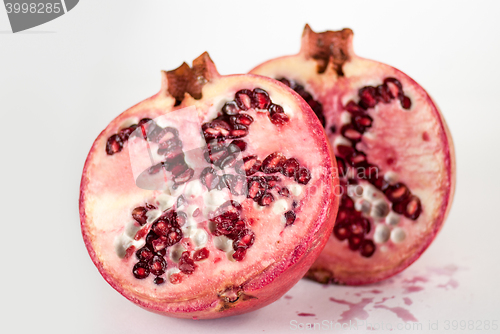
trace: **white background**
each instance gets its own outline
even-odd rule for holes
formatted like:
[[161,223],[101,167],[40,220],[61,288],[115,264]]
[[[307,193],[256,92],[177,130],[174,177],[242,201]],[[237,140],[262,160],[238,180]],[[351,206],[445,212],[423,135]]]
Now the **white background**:
[[[426,327],[437,321],[441,332],[445,332],[445,320],[451,320],[500,321],[499,257],[500,218],[499,173],[500,73],[500,1],[244,1],[202,1],[198,2],[164,1],[82,0],[72,11],[56,20],[22,33],[12,35],[5,10],[0,8],[0,41],[1,183],[2,264],[0,274],[2,333],[174,333],[180,330],[185,333],[291,332],[290,321],[307,322],[338,321],[350,305],[331,301],[330,297],[358,305],[365,304],[364,310],[354,314],[372,324],[403,324],[409,313]],[[161,69],[172,69],[208,50],[222,74],[243,73],[265,60],[298,51],[302,29],[306,22],[316,31],[349,27],[355,31],[354,47],[357,54],[393,65],[410,75],[430,92],[440,106],[452,132],[457,152],[458,183],[453,209],[440,235],[424,255],[406,271],[393,279],[370,287],[325,287],[303,280],[287,294],[291,299],[281,299],[272,305],[250,314],[214,321],[177,320],[150,313],[135,306],[116,292],[102,279],[89,258],[81,238],[78,211],[79,182],[86,155],[95,137],[120,112],[159,90]],[[299,312],[314,313],[315,317],[298,317]]]

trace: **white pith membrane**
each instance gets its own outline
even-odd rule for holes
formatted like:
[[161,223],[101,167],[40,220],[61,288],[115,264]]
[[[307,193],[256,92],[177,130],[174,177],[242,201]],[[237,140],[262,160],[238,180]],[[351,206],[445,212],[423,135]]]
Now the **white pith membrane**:
[[[245,312],[265,305],[280,297],[304,274],[326,241],[327,233],[332,228],[338,200],[332,190],[338,180],[332,175],[329,146],[313,114],[301,99],[289,92],[287,88],[268,79],[249,75],[212,78],[203,88],[203,98],[197,101],[187,94],[179,107],[174,107],[175,100],[163,91],[129,109],[114,120],[96,140],[87,161],[82,180],[81,203],[82,230],[89,252],[104,278],[117,290],[131,300],[151,310],[179,317],[212,318]],[[228,189],[210,190],[200,182],[200,172],[211,165],[200,155],[186,155],[185,161],[194,171],[194,176],[186,183],[174,188],[169,171],[165,174],[169,180],[161,189],[154,190],[140,189],[135,183],[136,172],[130,162],[129,142],[125,143],[121,151],[107,156],[105,149],[108,138],[122,129],[145,118],[156,119],[173,110],[194,107],[198,114],[197,125],[213,120],[226,102],[234,100],[237,90],[261,88],[268,93],[273,103],[282,106],[290,121],[279,127],[270,122],[267,112],[251,109],[243,112],[254,118],[248,135],[240,139],[247,143],[246,150],[240,153],[242,157],[256,154],[261,161],[273,152],[280,152],[288,158],[295,158],[312,173],[307,185],[298,184],[293,178],[277,173],[268,175],[260,171],[251,176],[279,176],[279,187],[288,187],[291,197],[283,197],[274,189],[269,191],[275,199],[269,206],[262,206],[244,196],[232,195]],[[159,276],[166,280],[162,285],[154,284],[154,274],[139,280],[132,273],[132,268],[139,261],[134,253],[146,243],[144,239],[152,224],[162,214],[171,209],[186,213],[186,222],[181,228],[183,239],[174,245],[166,248],[166,272]],[[229,199],[242,205],[242,217],[255,235],[255,241],[241,261],[234,261],[232,241],[222,236],[215,236],[206,217]],[[178,270],[179,258],[185,250],[192,259],[195,251],[203,248],[209,251],[209,258],[195,262],[196,268],[192,274],[184,274]],[[152,208],[147,211],[147,223],[140,227],[131,214],[134,208],[147,205]],[[296,218],[292,225],[285,227],[284,213],[291,210],[295,212]],[[196,138],[178,128],[183,145]],[[181,276],[173,284],[169,279],[173,273]],[[228,307],[225,303],[238,299],[240,303]],[[236,174],[232,167],[223,174]],[[151,143],[151,153],[156,151],[156,145]],[[251,306],[241,306],[245,300]]]
[[[370,232],[364,235],[364,239],[373,240],[376,248],[374,253],[368,257],[362,256],[359,250],[350,250],[347,240],[340,240],[332,234],[324,250],[309,272],[308,277],[323,282],[331,281],[344,284],[364,284],[378,281],[399,272],[413,262],[427,247],[440,229],[449,210],[454,191],[455,164],[453,146],[449,132],[439,111],[427,93],[407,75],[387,65],[358,57],[352,51],[352,35],[347,44],[349,59],[342,66],[343,75],[339,76],[330,63],[324,73],[317,73],[318,62],[306,56],[309,37],[316,34],[306,27],[303,38],[302,51],[297,55],[278,58],[262,64],[250,72],[278,79],[284,78],[296,84],[302,85],[323,108],[323,114],[326,120],[325,130],[333,147],[336,156],[344,158],[336,148],[340,145],[352,145],[357,150],[365,153],[369,163],[377,166],[379,175],[389,184],[404,183],[413,195],[420,199],[422,211],[415,221],[391,210],[386,214],[380,215],[385,206],[391,208],[392,204],[384,194],[369,182],[355,176],[354,168],[349,166],[347,176],[341,179],[343,189],[354,203],[354,209],[370,221]],[[375,107],[367,108],[366,112],[373,120],[372,126],[365,130],[360,141],[354,145],[340,134],[341,125],[351,123],[352,115],[344,108],[349,101],[360,102],[358,92],[362,87],[382,85],[387,78],[395,78],[402,84],[404,95],[411,99],[411,108],[404,109],[399,99],[394,97],[389,103],[378,102]],[[354,178],[357,185],[347,185],[347,178]],[[328,46],[329,40],[324,40],[324,45]],[[342,210],[341,203],[339,218]]]

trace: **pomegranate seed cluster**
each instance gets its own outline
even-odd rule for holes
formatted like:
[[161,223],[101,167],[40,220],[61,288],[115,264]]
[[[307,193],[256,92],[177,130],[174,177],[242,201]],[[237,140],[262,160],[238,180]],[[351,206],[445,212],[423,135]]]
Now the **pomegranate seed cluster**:
[[[212,164],[222,169],[229,167],[234,167],[237,175],[224,174],[219,176],[216,169],[208,167],[204,169],[201,175],[202,182],[209,190],[228,187],[233,195],[245,195],[261,206],[269,206],[276,199],[270,191],[274,190],[280,197],[291,197],[290,192],[288,188],[280,186],[281,178],[277,175],[253,175],[257,174],[281,174],[292,179],[299,184],[307,185],[311,178],[311,172],[305,167],[301,167],[296,158],[288,158],[280,152],[275,152],[269,155],[262,160],[256,155],[244,155],[242,160],[237,159],[238,155],[246,150],[247,144],[242,138],[248,135],[250,126],[254,120],[249,114],[242,112],[251,109],[257,109],[266,111],[271,122],[279,127],[290,120],[281,106],[273,104],[267,92],[259,88],[253,90],[243,89],[237,92],[234,100],[225,103],[219,116],[213,120],[202,125],[202,129],[206,140],[208,149],[205,155],[205,159]],[[296,215],[292,210],[284,213],[285,227],[294,223]],[[234,138],[229,144],[225,142]],[[237,223],[233,218],[233,224]]]
[[[390,184],[384,176],[379,171],[379,167],[368,162],[366,153],[356,149],[356,144],[362,141],[363,135],[372,125],[374,119],[368,115],[368,111],[373,108],[379,103],[389,103],[395,99],[399,100],[403,109],[411,109],[411,99],[404,94],[402,85],[396,78],[386,78],[380,86],[364,86],[358,92],[359,102],[349,101],[344,108],[351,114],[350,123],[342,125],[339,132],[348,144],[336,145],[337,153],[336,157],[342,189],[342,196],[339,211],[333,233],[338,240],[347,240],[349,248],[354,251],[359,251],[362,256],[369,257],[373,255],[376,249],[374,241],[367,238],[371,231],[371,218],[385,218],[389,221],[394,221],[398,219],[393,214],[389,216],[391,208],[396,214],[401,214],[410,219],[415,220],[420,216],[422,210],[420,199],[412,193],[404,183]],[[349,194],[348,188],[355,189],[358,184],[358,180],[366,180],[385,195],[392,205],[390,209],[385,200],[372,203],[360,201],[357,208],[353,199],[360,196]],[[311,107],[326,128],[326,123],[321,103],[315,100],[310,93],[305,90],[303,86],[285,78],[280,78],[281,82],[295,90]],[[381,225],[375,232],[374,236],[376,242],[384,242],[388,240],[390,229]],[[349,168],[354,170],[354,178],[348,177]],[[333,126],[329,129],[333,134],[338,130]],[[393,223],[389,222],[390,226],[398,223]]]
[[[203,156],[210,166],[205,168],[195,177],[195,169],[189,166],[186,160],[178,130],[172,127],[161,127],[151,118],[143,118],[138,123],[122,129],[107,139],[106,148],[107,155],[113,155],[121,151],[131,136],[138,136],[151,143],[163,160],[147,170],[150,175],[168,172],[172,175],[173,189],[191,182],[199,182],[208,192],[225,190],[243,200],[247,199],[264,208],[276,202],[279,208],[271,211],[280,216],[285,228],[295,224],[298,202],[292,198],[298,195],[296,188],[308,184],[311,178],[310,170],[301,164],[298,159],[276,152],[263,157],[255,155],[244,155],[249,144],[246,139],[254,119],[250,114],[251,110],[267,113],[269,121],[276,126],[283,126],[290,120],[281,106],[273,104],[267,92],[259,88],[252,89],[242,89],[235,93],[234,100],[225,103],[217,117],[202,124],[201,128],[206,144]],[[177,199],[176,205],[159,209],[151,204],[135,207],[132,211],[132,218],[139,226],[134,240],[144,240],[144,244],[135,253],[136,262],[133,266],[132,273],[136,279],[143,279],[154,275],[153,282],[158,285],[165,283],[167,278],[174,284],[180,283],[185,275],[192,275],[198,266],[196,262],[210,258],[210,252],[205,246],[199,246],[197,250],[187,245],[192,235],[185,235],[182,228],[188,220],[188,215],[178,209],[188,202],[182,194]],[[240,202],[230,199],[208,214],[206,230],[216,239],[221,237],[232,242],[231,258],[236,261],[244,260],[248,250],[254,243],[257,236],[244,216]],[[199,216],[204,208],[199,208],[195,211],[190,213],[190,217]],[[131,255],[134,246],[127,248],[127,254]],[[293,186],[290,181],[298,184],[294,188],[288,189]],[[220,248],[215,244],[216,248],[226,251],[230,250]],[[167,267],[172,270],[167,274]]]
[[[137,279],[145,279],[151,274],[155,276],[153,282],[158,285],[164,283],[165,279],[162,275],[166,273],[167,265],[166,256],[168,248],[177,244],[183,239],[183,234],[181,228],[185,223],[187,218],[185,213],[180,211],[178,212],[172,209],[165,212],[158,218],[153,223],[150,227],[146,226],[136,236],[136,238],[142,238],[145,233],[147,233],[144,246],[136,251],[135,255],[138,261],[133,267],[132,272]],[[191,257],[191,252],[185,250],[181,255],[178,264],[179,271],[187,275],[192,274],[196,268],[195,261],[200,261],[209,257],[209,252],[205,247],[194,251]],[[148,204],[145,206],[140,206],[135,208],[132,212],[132,217],[140,226],[144,226],[147,221],[147,214],[148,210],[156,210],[154,206]],[[171,280],[180,280],[175,275]]]

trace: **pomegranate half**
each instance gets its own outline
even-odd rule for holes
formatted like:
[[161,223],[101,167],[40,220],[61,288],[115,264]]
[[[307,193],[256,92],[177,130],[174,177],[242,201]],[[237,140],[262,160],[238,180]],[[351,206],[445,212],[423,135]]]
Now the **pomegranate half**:
[[264,75],[279,80],[295,90],[312,108],[322,123],[335,153],[339,170],[342,198],[334,230],[323,252],[306,276],[323,283],[332,282],[343,284],[358,285],[379,281],[399,272],[414,262],[429,245],[441,228],[450,209],[455,187],[455,160],[452,139],[444,119],[436,105],[426,91],[407,75],[388,65],[356,56],[352,47],[353,32],[349,29],[314,33],[307,24],[302,37],[302,46],[299,54],[270,60],[257,67],[250,73]]
[[189,66],[185,63],[175,70],[162,73],[162,86],[160,92],[127,110],[112,121],[94,142],[86,161],[81,182],[80,203],[81,226],[84,240],[91,258],[106,281],[126,298],[144,308],[165,315],[186,318],[215,318],[244,313],[264,306],[276,300],[294,285],[306,272],[324,246],[333,227],[339,199],[333,192],[339,180],[334,176],[335,165],[329,144],[320,123],[309,106],[291,89],[271,79],[254,75],[220,76],[208,55],[204,53]]

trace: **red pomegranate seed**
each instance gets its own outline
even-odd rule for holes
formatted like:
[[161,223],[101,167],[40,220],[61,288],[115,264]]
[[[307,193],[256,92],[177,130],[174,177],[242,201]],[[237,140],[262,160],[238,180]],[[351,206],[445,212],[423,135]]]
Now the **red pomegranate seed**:
[[294,158],[289,158],[291,159],[286,160],[283,165],[282,168],[282,174],[288,177],[294,177],[298,170],[300,166],[299,162]]
[[[242,140],[236,139],[235,141],[234,139],[228,147],[228,151],[231,153],[235,153],[240,152],[246,151],[245,150],[247,146],[246,142]],[[236,149],[237,147],[237,151]]]
[[150,246],[146,245],[138,250],[137,249],[136,256],[140,261],[145,262],[146,262],[153,258],[154,254],[152,249]]
[[364,168],[359,168],[357,171],[357,177],[361,179],[372,180],[373,180],[379,177],[379,170],[378,166],[368,163],[367,163],[362,167]]
[[219,167],[222,169],[233,167],[237,161],[237,157],[236,154],[231,154],[224,158],[220,163]]
[[247,134],[248,136],[248,129],[246,126],[242,125],[235,125],[233,130],[230,131],[230,135],[228,137],[233,139],[236,138],[241,138],[246,136]]
[[200,261],[208,258],[209,256],[209,250],[206,248],[201,248],[203,249],[196,250],[193,255],[193,260],[196,261]]
[[305,88],[301,85],[296,84],[293,89],[307,102],[313,98],[311,94],[305,90]]
[[366,109],[375,107],[378,102],[377,97],[377,91],[375,87],[371,86],[368,86],[361,88],[358,93],[360,100],[359,105]]
[[345,209],[348,210],[353,210],[354,208],[354,202],[348,195],[344,193],[342,196],[340,206]]
[[172,127],[168,127],[161,129],[163,128],[158,127],[156,133],[155,131],[154,137],[150,136],[151,141],[156,143],[168,141],[177,138],[179,134],[178,130]]
[[[213,232],[214,235],[217,236],[224,235],[229,237],[229,236],[235,232],[235,220],[227,219],[223,218],[219,218],[216,222],[215,228]],[[237,216],[236,219],[238,218]]]
[[411,101],[409,97],[407,96],[403,96],[401,99],[401,103],[403,108],[406,109],[410,109],[411,107]]
[[348,218],[349,216],[349,211],[346,210],[342,207],[341,207],[338,212],[336,221],[342,221]]
[[209,190],[215,189],[219,184],[220,182],[220,178],[217,174],[217,172],[214,168],[206,167],[202,172],[200,176],[200,180],[202,184],[206,186]]
[[243,166],[245,173],[248,176],[255,174],[261,168],[262,162],[258,160],[256,155],[251,155],[253,156],[248,156],[243,158],[244,165]]
[[366,115],[357,115],[352,118],[352,124],[358,131],[362,133],[363,132],[368,128],[372,126],[373,119],[370,116]]
[[285,227],[292,225],[295,221],[296,217],[296,214],[292,211],[288,211],[284,213],[285,221]]
[[274,201],[274,197],[273,195],[269,193],[265,193],[260,199],[258,203],[262,206],[268,206]]
[[159,276],[163,274],[164,273],[167,266],[165,259],[161,256],[156,255],[148,262],[149,266],[150,273],[154,274],[155,276]]
[[273,104],[271,104],[268,109],[270,113],[271,116],[276,113],[284,113],[284,109],[279,105]]
[[178,284],[182,282],[183,278],[183,277],[181,273],[175,273],[171,275],[170,275],[169,279],[172,284]]
[[187,182],[192,178],[194,174],[194,170],[191,168],[186,169],[183,173],[179,175],[174,177],[174,181],[176,185],[182,184]]
[[371,257],[375,251],[376,248],[374,242],[371,240],[368,239],[363,241],[360,247],[360,251],[362,256],[367,257]]
[[248,233],[249,229],[246,228],[246,222],[243,220],[237,220],[233,225],[233,230],[230,234],[226,235],[228,238],[234,241],[238,240],[241,237]]
[[359,151],[355,151],[346,157],[346,159],[347,163],[352,166],[358,167],[359,166],[363,166],[366,161],[366,154],[363,152]]
[[349,242],[349,247],[351,250],[355,250],[359,249],[364,239],[363,235],[351,235],[348,240]]
[[408,188],[405,184],[401,183],[396,184],[388,187],[384,192],[387,197],[391,202],[395,203],[403,201],[407,199],[410,194]]
[[311,99],[306,101],[314,112],[320,121],[323,127],[325,127],[326,123],[326,120],[323,113],[323,109],[322,104],[317,101],[313,99]]
[[151,241],[152,246],[155,251],[159,251],[165,249],[167,246],[168,248],[168,240],[166,236],[160,236]]
[[138,263],[134,265],[132,272],[135,278],[139,279],[143,279],[149,276],[150,273],[147,264],[142,262],[138,262]]
[[137,128],[137,124],[134,124],[129,127],[122,129],[118,132],[118,135],[120,139],[124,142],[128,140],[130,136],[135,130]]
[[126,260],[129,259],[136,250],[135,246],[131,245],[133,246],[128,247],[125,252],[124,258],[122,259]]
[[288,79],[284,78],[279,78],[281,79],[276,79],[279,81],[289,87],[293,86],[292,85],[292,84]]
[[354,148],[352,146],[342,145],[337,145],[336,147],[339,155],[342,157],[345,157],[349,155],[353,152],[354,152]]
[[218,214],[221,213],[232,213],[239,216],[241,213],[243,208],[242,208],[241,204],[236,201],[232,200],[228,200],[220,206],[218,210]]
[[359,219],[355,219],[357,220],[352,221],[349,226],[351,234],[354,235],[364,235],[365,233],[365,227],[364,222]]
[[172,174],[175,176],[178,176],[184,173],[188,168],[188,167],[184,160],[180,162],[174,165],[175,164],[172,164],[170,165]]
[[393,98],[399,98],[402,94],[403,96],[403,89],[402,85],[397,79],[391,77],[384,79],[383,83],[387,86],[392,97]]
[[113,135],[108,138],[108,140],[106,146],[106,152],[108,155],[112,155],[119,152],[123,149],[123,143],[119,136],[117,135]]
[[152,245],[155,251],[159,251],[163,249],[171,246],[177,243],[182,239],[183,235],[181,230],[176,227],[170,227],[165,236],[160,236],[156,239],[152,241]]
[[337,239],[341,241],[347,239],[351,234],[350,223],[343,221],[338,222],[340,223],[336,223],[333,232]]
[[172,226],[172,224],[164,219],[161,218],[155,222],[152,226],[151,229],[156,235],[161,236],[165,236]]
[[266,189],[265,183],[266,185],[266,180],[260,177],[256,177],[258,178],[249,179],[248,182],[248,188],[247,197],[252,199],[257,202],[264,194],[264,193]]
[[259,88],[255,88],[253,91],[253,107],[255,108],[262,109],[266,109],[270,106],[271,101],[268,94],[265,90]]
[[234,214],[235,213],[230,213],[226,212],[211,219],[211,221],[215,223],[215,229],[213,234],[216,235],[229,235],[233,233],[235,228],[236,223],[239,218],[239,216]]
[[362,138],[362,133],[360,132],[356,129],[354,127],[352,124],[344,124],[346,125],[342,126],[341,131],[342,136],[343,136],[353,142],[357,142],[361,140]]
[[167,239],[167,247],[171,246],[179,242],[183,238],[183,234],[181,230],[180,229],[175,227],[171,227],[167,233],[166,235]]
[[213,121],[208,123],[204,123],[202,126],[203,133],[205,137],[207,140],[225,137],[229,135],[231,128],[229,124],[225,121],[220,119],[217,119]]
[[156,123],[152,119],[148,118],[144,118],[139,121],[138,126],[139,127],[141,127],[141,131],[143,135],[144,139],[151,140],[157,136],[158,134],[162,129],[163,128],[158,127]]
[[233,249],[236,251],[240,249],[245,249],[245,250],[252,246],[255,240],[255,235],[251,230],[245,229],[240,232],[238,237],[233,243]]
[[156,277],[153,282],[155,283],[153,284],[159,285],[163,284],[165,282],[164,278],[160,277]]
[[147,216],[146,214],[148,210],[144,207],[142,206],[140,206],[133,209],[132,214],[133,219],[137,221],[141,226],[145,225],[147,221]]
[[246,178],[240,175],[236,175],[226,174],[222,176],[222,181],[226,187],[230,190],[233,195],[241,195],[245,194],[246,184]]
[[283,125],[289,121],[289,117],[286,114],[282,113],[273,113],[271,116],[271,114],[269,115],[271,122],[275,125],[279,126]]
[[389,187],[389,183],[381,176],[377,176],[379,177],[376,177],[368,179],[370,183],[371,183],[378,189],[382,191],[384,191]]
[[247,89],[245,89],[238,91],[235,95],[235,101],[238,107],[242,110],[247,110],[251,108],[252,107],[253,93],[253,92]]
[[280,189],[279,188],[278,194],[284,197],[290,197],[290,190],[289,192],[288,188],[284,187]]
[[211,155],[213,152],[217,152],[226,148],[225,147],[224,141],[216,139],[212,139],[212,140],[206,142],[208,150],[208,151]]
[[206,161],[213,164],[217,166],[219,166],[221,161],[228,155],[228,151],[225,146],[220,149],[216,150],[210,150],[204,153]]
[[274,152],[266,157],[262,163],[261,168],[261,169],[264,173],[269,174],[279,172],[283,171],[282,170],[282,168],[287,159],[286,158],[283,154],[278,152]]
[[311,177],[310,171],[306,168],[305,167],[301,167],[296,174],[295,178],[296,182],[300,183],[305,185],[310,181]]
[[420,199],[416,196],[412,195],[409,199],[406,205],[406,210],[405,208],[404,215],[408,218],[414,220],[416,220],[420,215],[422,210],[421,205]]
[[189,275],[193,273],[196,267],[193,260],[189,257],[189,252],[185,251],[187,252],[183,252],[179,261],[179,265],[178,267],[181,272],[187,275]]
[[240,113],[240,114],[232,116],[230,116],[229,120],[232,125],[240,124],[241,125],[248,126],[252,124],[254,120],[253,119],[250,115],[242,113]]
[[349,101],[345,106],[344,108],[349,112],[352,113],[364,113],[365,111],[364,109],[353,101]]
[[226,103],[225,103],[223,107],[222,108],[222,112],[226,115],[232,116],[233,115],[237,115],[239,112],[239,108],[235,101],[230,101]]
[[179,139],[175,137],[159,143],[157,153],[160,155],[165,155],[165,153],[173,152],[174,151],[180,148],[182,148],[182,143]]
[[403,202],[397,202],[392,204],[392,210],[397,213],[400,214],[404,214],[406,209],[406,204],[408,203],[405,201],[401,201]]
[[345,162],[342,158],[338,157],[336,157],[338,171],[338,175],[339,177],[343,177],[346,175],[347,169]]
[[364,227],[365,234],[369,234],[371,230],[371,225],[370,221],[366,218],[359,217],[361,223],[362,221],[362,223]]
[[153,231],[150,231],[147,235],[145,240],[147,245],[151,245],[152,246],[153,241],[157,239],[160,236],[156,235]]
[[390,102],[392,98],[391,93],[388,86],[386,84],[382,84],[382,85],[377,86],[377,97],[379,101],[384,103],[388,103]]
[[233,253],[233,258],[237,261],[242,261],[244,258],[246,253],[246,249],[239,249]]
[[279,181],[281,181],[280,178],[274,175],[270,175],[272,176],[265,176],[264,178],[266,181],[266,187],[267,189],[271,189],[275,186],[276,186]]

